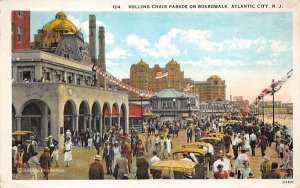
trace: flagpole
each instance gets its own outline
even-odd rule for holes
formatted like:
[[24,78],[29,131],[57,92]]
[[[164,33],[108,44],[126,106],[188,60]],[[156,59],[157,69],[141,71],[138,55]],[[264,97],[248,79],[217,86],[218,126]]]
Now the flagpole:
[[168,88],[170,88],[170,73],[168,69]]

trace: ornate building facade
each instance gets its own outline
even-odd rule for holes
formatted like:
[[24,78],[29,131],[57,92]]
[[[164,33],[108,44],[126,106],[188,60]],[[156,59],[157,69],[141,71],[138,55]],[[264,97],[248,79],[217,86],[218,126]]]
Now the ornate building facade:
[[225,80],[222,80],[219,76],[215,75],[211,75],[207,80],[208,81],[195,81],[194,84],[194,92],[199,95],[199,100],[200,102],[211,101],[215,100],[218,98],[225,100],[226,96],[226,87]]
[[104,27],[99,28],[101,42],[99,48],[98,58],[102,61],[95,60],[96,29],[95,17],[90,15],[90,29],[92,34],[89,36],[92,41],[93,46],[88,46],[85,42],[81,34],[74,25],[68,20],[63,12],[56,13],[55,19],[45,24],[35,37],[35,49],[23,49],[17,50],[13,49],[12,56],[12,131],[22,130],[31,131],[37,134],[37,139],[40,142],[50,134],[63,145],[63,136],[67,129],[73,130],[78,132],[87,129],[102,133],[105,128],[111,128],[113,124],[117,124],[121,126],[125,132],[129,132],[128,121],[128,93],[125,91],[113,91],[102,88],[96,83],[101,83],[101,77],[91,69],[94,63],[105,65],[104,46],[105,44]]
[[44,25],[42,29],[39,29],[37,34],[34,35],[34,49],[43,49],[44,51],[48,51],[52,52],[54,51],[63,35],[72,35],[76,34],[81,35],[81,39],[82,38],[82,34],[81,34],[73,23],[67,19],[66,15],[62,12],[58,12],[55,17],[55,19],[51,21]]
[[[164,69],[158,65],[154,65],[151,69],[148,64],[142,60],[136,64],[133,64],[130,69],[130,78],[122,80],[126,83],[134,87],[139,88],[144,91],[158,92],[166,88],[172,88],[179,92],[183,92],[188,83],[194,86],[187,92],[195,94],[198,98],[199,102],[212,101],[218,98],[225,100],[226,92],[226,88],[225,81],[218,76],[214,75],[208,78],[207,81],[194,81],[189,78],[184,78],[184,71],[181,71],[180,64],[173,59],[165,65]],[[140,100],[140,96],[131,92],[130,92],[129,96],[129,100],[135,101],[136,100]],[[168,75],[160,79],[156,79],[157,72],[168,72]]]

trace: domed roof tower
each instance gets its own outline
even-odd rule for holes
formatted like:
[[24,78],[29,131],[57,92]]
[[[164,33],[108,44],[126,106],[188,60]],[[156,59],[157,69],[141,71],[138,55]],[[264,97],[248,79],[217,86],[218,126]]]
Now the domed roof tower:
[[39,29],[37,34],[35,34],[34,39],[34,48],[37,49],[42,49],[46,51],[53,52],[55,51],[55,49],[63,36],[64,35],[76,35],[82,38],[82,35],[77,28],[71,21],[67,19],[67,17],[64,12],[59,12],[55,15],[55,19],[50,21],[44,25],[42,29]]
[[43,26],[43,30],[47,32],[51,32],[53,30],[61,30],[65,33],[67,33],[74,34],[78,32],[78,30],[74,24],[70,21],[67,18],[64,12],[58,12],[55,17],[55,19],[49,22]]

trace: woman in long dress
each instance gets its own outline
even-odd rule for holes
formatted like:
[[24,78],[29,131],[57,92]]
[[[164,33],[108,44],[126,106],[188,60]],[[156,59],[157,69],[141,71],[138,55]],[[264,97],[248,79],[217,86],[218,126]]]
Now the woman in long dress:
[[168,134],[166,139],[165,139],[167,154],[168,152],[168,159],[171,155],[172,143],[172,141],[169,134]]
[[249,151],[250,149],[250,138],[249,133],[246,133],[244,137],[245,137],[245,147],[246,151]]
[[113,165],[113,171],[116,165],[116,160],[121,157],[121,154],[122,150],[121,152],[121,147],[118,141],[115,141],[114,143],[113,150],[114,158],[113,163],[112,167]]
[[70,162],[72,159],[72,142],[71,142],[69,137],[67,137],[66,140],[64,147],[64,161],[66,162],[66,166],[68,167],[70,166]]

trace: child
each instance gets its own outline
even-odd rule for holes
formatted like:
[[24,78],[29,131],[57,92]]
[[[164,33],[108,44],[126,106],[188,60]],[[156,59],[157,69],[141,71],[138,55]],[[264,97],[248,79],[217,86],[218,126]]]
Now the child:
[[56,147],[58,146],[55,146],[55,148],[51,156],[54,160],[56,164],[56,167],[58,167],[59,152],[58,148]]

